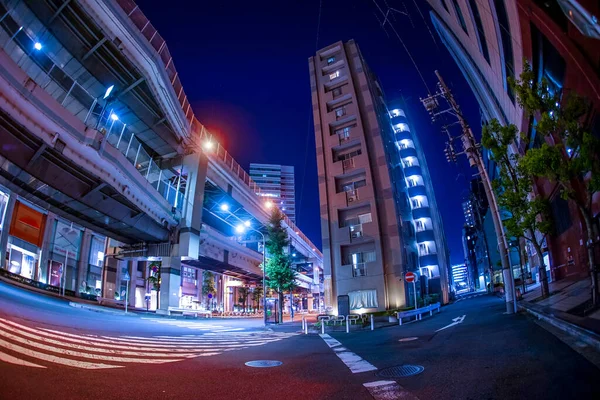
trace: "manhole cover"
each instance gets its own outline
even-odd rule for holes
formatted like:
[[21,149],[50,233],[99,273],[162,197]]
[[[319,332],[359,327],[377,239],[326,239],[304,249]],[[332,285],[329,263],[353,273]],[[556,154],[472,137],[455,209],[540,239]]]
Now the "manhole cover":
[[407,337],[405,338],[399,339],[399,342],[404,342],[413,341],[418,339],[418,337]]
[[424,369],[424,367],[417,365],[404,365],[400,366],[397,366],[384,369],[376,373],[377,376],[387,378],[406,377],[414,375],[421,373]]
[[245,363],[246,366],[252,367],[265,368],[270,367],[274,367],[282,365],[282,361],[268,360],[257,360],[255,361],[250,361]]

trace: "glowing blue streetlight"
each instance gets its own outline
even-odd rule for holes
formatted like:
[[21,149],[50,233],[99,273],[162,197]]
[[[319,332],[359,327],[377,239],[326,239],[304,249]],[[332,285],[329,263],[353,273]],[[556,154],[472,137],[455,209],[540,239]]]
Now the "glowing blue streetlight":
[[35,42],[34,47],[34,49],[40,51],[42,48],[43,47],[41,43],[39,42]]

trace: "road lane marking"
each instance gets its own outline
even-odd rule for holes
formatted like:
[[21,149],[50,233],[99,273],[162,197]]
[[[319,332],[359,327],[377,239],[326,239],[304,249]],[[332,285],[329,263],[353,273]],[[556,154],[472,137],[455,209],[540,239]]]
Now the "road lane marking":
[[120,368],[123,366],[117,365],[113,365],[98,363],[93,363],[68,359],[31,350],[0,339],[0,346],[12,351],[26,355],[26,356],[62,365],[84,369],[97,369]]
[[334,352],[346,366],[350,369],[352,373],[358,373],[370,371],[377,370],[377,368],[356,354],[342,347],[341,343],[327,334],[320,334],[320,336],[325,342],[328,346],[334,350]]
[[[101,353],[106,353],[124,355],[144,357],[146,356],[159,357],[173,357],[173,353],[161,353],[157,351],[152,351],[144,352],[125,350],[119,350],[115,349],[116,346],[109,348],[94,347],[88,346],[56,340],[41,336],[26,332],[21,332],[9,331],[11,332],[35,340],[41,341],[63,347],[68,347],[79,350],[91,351]],[[187,353],[182,353],[176,355],[179,357],[186,357],[195,355],[189,352]],[[9,330],[5,327],[0,327],[0,335],[2,329]],[[119,346],[123,347],[127,348],[124,346]]]
[[13,364],[18,365],[30,367],[41,368],[43,369],[47,367],[36,364],[26,361],[20,359],[12,356],[8,354],[1,352],[0,353],[0,361],[2,361]]
[[388,381],[383,380],[379,381],[369,382],[362,384],[368,390],[372,397],[376,400],[391,400],[395,399],[412,400],[419,400],[419,399],[401,386],[395,381]]
[[463,315],[463,316],[455,318],[451,321],[453,321],[452,323],[437,330],[434,332],[438,332],[459,324],[463,322],[466,316],[467,315]]
[[[46,328],[25,326],[16,322],[0,318],[0,348],[5,348],[10,352],[66,366],[87,369],[119,368],[125,366],[111,364],[161,364],[181,361],[193,358],[218,355],[228,351],[240,350],[282,340],[297,334],[277,333],[258,334],[247,332],[202,334],[189,337],[134,337],[129,338],[91,335],[79,335]],[[46,366],[35,364],[11,354],[0,352],[0,362],[35,368],[47,368]],[[91,362],[80,360],[86,358],[101,361],[108,361],[112,363]],[[50,354],[45,353],[56,353],[60,355]]]
[[88,358],[101,361],[108,361],[124,363],[132,363],[130,362],[148,364],[160,364],[179,361],[183,359],[162,359],[158,360],[146,359],[138,359],[125,357],[109,356],[100,355],[80,352],[72,350],[57,348],[39,343],[5,332],[0,329],[0,336],[10,339],[16,342],[40,349],[69,356],[83,358]]

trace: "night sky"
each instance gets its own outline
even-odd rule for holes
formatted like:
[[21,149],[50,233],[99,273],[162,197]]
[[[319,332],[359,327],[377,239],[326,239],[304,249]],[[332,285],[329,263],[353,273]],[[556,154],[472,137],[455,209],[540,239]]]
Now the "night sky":
[[[320,26],[318,30],[319,0],[286,1],[242,1],[136,0],[139,6],[167,42],[185,91],[198,119],[219,137],[220,141],[240,164],[247,169],[250,162],[295,165],[296,180],[297,224],[317,246],[321,246],[316,160],[309,82],[308,59],[316,50],[337,41],[355,39],[372,70],[379,76],[388,101],[403,96],[408,104],[406,110],[424,149],[443,221],[453,263],[463,263],[461,232],[464,220],[460,201],[468,194],[468,181],[474,173],[462,157],[458,165],[449,165],[444,156],[445,136],[441,133],[439,124],[433,124],[418,99],[427,95],[427,89],[396,36],[388,29],[389,37],[376,19],[377,8],[371,0],[322,0]],[[431,91],[435,88],[435,69],[439,70],[457,98],[475,132],[480,131],[479,108],[465,80],[431,24],[428,6],[424,0],[404,0],[409,16],[397,15],[394,25],[415,60]],[[387,0],[388,6],[405,10],[402,0]],[[414,4],[419,4],[423,19]]]

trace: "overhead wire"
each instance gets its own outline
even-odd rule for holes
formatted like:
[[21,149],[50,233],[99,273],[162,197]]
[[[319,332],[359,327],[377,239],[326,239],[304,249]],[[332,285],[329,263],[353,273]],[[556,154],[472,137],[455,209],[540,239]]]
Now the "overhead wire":
[[389,21],[388,14],[393,11],[398,12],[400,11],[390,8],[389,7],[385,13],[376,1],[377,0],[373,0],[373,2],[379,11],[382,15],[384,19],[383,24],[380,26],[385,30],[385,23],[389,26],[394,33],[401,44],[412,63],[419,76],[423,83],[426,89],[428,94],[432,93],[431,92],[428,85],[415,60],[412,54],[399,34],[393,25]]
[[[302,178],[300,181],[300,190],[298,202],[298,206],[295,211],[296,221],[300,222],[299,221],[300,212],[302,204],[304,187],[304,181],[306,176],[306,172],[308,160],[308,149],[310,141],[311,127],[311,119],[312,105],[309,105],[309,113],[307,121],[307,133],[305,143],[305,151],[304,166],[302,169]],[[322,13],[322,0],[319,0],[319,10],[318,14],[316,35],[315,44],[315,54],[318,50],[318,46]]]

